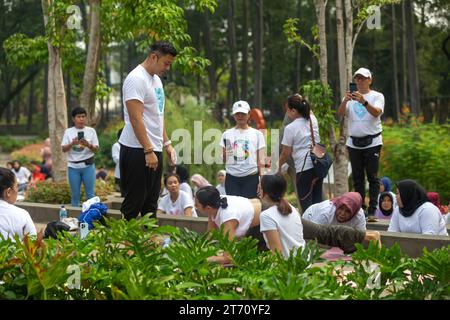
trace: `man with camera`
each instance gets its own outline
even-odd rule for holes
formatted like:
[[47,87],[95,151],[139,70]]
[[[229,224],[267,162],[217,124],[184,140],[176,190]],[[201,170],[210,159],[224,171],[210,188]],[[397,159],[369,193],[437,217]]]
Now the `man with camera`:
[[382,144],[382,131],[381,116],[384,111],[385,98],[382,93],[369,89],[373,79],[370,70],[363,68],[359,68],[354,74],[354,83],[350,83],[350,87],[338,109],[338,114],[343,116],[347,113],[348,119],[349,136],[346,143],[352,168],[353,183],[355,191],[361,194],[363,201],[363,208],[366,209],[364,201],[365,197],[365,174],[367,174],[367,178],[369,185],[369,206],[366,213],[370,218],[374,216],[377,205],[377,199],[379,191],[379,180],[377,177],[380,155]]

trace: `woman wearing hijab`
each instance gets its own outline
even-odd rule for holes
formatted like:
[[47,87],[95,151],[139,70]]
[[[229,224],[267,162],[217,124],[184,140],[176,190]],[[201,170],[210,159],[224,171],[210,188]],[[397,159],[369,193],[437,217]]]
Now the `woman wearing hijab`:
[[355,228],[362,231],[366,231],[366,221],[364,213],[362,209],[362,199],[360,194],[356,192],[347,192],[341,196],[312,205],[307,209],[303,215],[304,219],[318,224],[327,225],[343,225]]
[[436,235],[448,235],[444,219],[438,208],[429,201],[424,188],[413,180],[408,179],[397,182],[397,197],[398,209],[395,209],[392,216],[388,230],[390,232],[401,232]]
[[391,192],[382,192],[379,196],[378,205],[377,209],[375,213],[375,218],[378,219],[387,220],[391,218],[395,205],[396,207],[396,202],[394,202],[394,197]]
[[195,174],[191,177],[191,181],[194,186],[194,193],[199,189],[206,186],[210,186],[211,185],[206,178],[199,174]]
[[392,190],[392,181],[387,177],[385,176],[380,179],[380,184],[378,200],[379,204],[380,202],[380,195],[383,193],[388,192],[391,194],[393,201],[393,207],[395,207],[397,206],[396,201],[396,195]]

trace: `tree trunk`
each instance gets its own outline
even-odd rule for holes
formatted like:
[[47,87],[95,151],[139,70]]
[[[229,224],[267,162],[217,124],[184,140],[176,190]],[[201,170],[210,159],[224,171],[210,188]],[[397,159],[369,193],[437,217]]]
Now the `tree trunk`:
[[406,22],[405,1],[402,1],[402,74],[402,105],[410,105],[409,101],[410,101],[408,94],[407,68],[407,49]]
[[411,0],[405,0],[406,25],[408,45],[408,70],[409,82],[411,101],[411,110],[415,115],[419,115],[420,111],[420,105],[419,82],[417,69],[416,54],[416,46],[414,32],[414,17],[412,5]]
[[43,105],[42,103],[43,113],[42,124],[41,128],[43,129],[48,128],[48,70],[49,68],[47,63],[44,67],[44,81],[43,100]]
[[[203,30],[203,37],[205,50],[205,54],[206,58],[210,60],[211,63],[207,70],[208,72],[208,77],[210,93],[209,98],[211,102],[216,104],[218,88],[217,84],[216,73],[216,60],[213,51],[213,47],[211,41],[211,28],[209,20],[209,13],[206,9],[202,14]],[[216,114],[220,114],[220,111]]]
[[[15,99],[14,107],[11,111],[13,112],[11,112],[14,117],[14,124],[17,126],[19,123],[21,111],[21,103],[22,105],[21,96],[21,92],[23,91],[20,91],[18,95],[17,95]],[[17,75],[17,83],[20,83],[21,76],[21,72],[19,71]]]
[[253,34],[254,38],[254,96],[253,105],[256,107],[262,108],[262,91],[263,51],[263,0],[255,0],[256,11],[256,16],[254,20],[254,30]]
[[392,11],[392,53],[393,69],[394,103],[394,117],[393,117],[395,121],[398,121],[400,112],[399,91],[398,80],[398,76],[397,55],[397,51],[396,28],[396,20],[395,5],[393,4],[391,5]]
[[34,95],[34,78],[30,81],[29,90],[29,99],[27,117],[27,127],[26,125],[27,131],[31,131],[32,127],[32,121],[33,115],[35,111],[35,105],[34,107],[35,102]]
[[343,13],[342,0],[336,0],[336,15],[337,35],[338,57],[339,75],[339,79],[340,97],[339,102],[344,97],[347,90],[347,86],[349,81],[347,77],[346,69],[345,56],[345,45],[344,24]]
[[248,44],[248,0],[242,0],[242,12],[243,16],[242,23],[242,27],[243,31],[242,36],[242,55],[241,76],[241,99],[247,101],[248,97],[247,98],[248,92],[248,49],[249,51]]
[[[62,70],[62,66],[59,49],[53,46],[49,40],[48,43],[48,80],[48,120],[49,134],[51,142],[51,146],[53,167],[53,179],[58,182],[66,180],[67,170],[66,158],[63,154],[61,147],[62,138],[67,126],[66,98],[65,95],[63,74]],[[41,0],[43,10],[45,27],[47,24],[49,19],[48,15],[50,2],[52,0]]]
[[94,125],[97,121],[95,114],[95,110],[96,82],[98,70],[100,55],[100,0],[89,0],[90,9],[89,38],[89,42],[86,60],[83,82],[83,90],[80,97],[80,106],[87,110],[87,114],[90,124]]
[[[105,51],[104,56],[104,60],[105,78],[106,84],[108,88],[111,88],[111,72],[109,64],[108,55]],[[109,101],[110,103],[110,93],[108,92],[106,96],[106,119],[105,119],[107,124],[108,123],[110,118]]]
[[237,76],[237,49],[236,42],[235,19],[235,7],[234,0],[228,0],[228,41],[230,57],[230,86],[232,91],[231,100],[235,101],[239,100],[239,88]]
[[327,51],[326,30],[326,15],[325,0],[314,0],[317,20],[318,21],[319,35],[319,44],[320,50],[319,61],[320,79],[323,86],[328,86],[328,78],[327,74],[328,70]]

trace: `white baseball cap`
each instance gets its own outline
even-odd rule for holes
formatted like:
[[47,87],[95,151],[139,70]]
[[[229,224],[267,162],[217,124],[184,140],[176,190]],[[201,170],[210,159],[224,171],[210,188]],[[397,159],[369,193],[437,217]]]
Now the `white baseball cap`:
[[372,75],[369,69],[365,68],[360,68],[354,73],[353,77],[354,77],[358,74],[359,74],[367,78],[372,78]]
[[250,112],[250,108],[249,104],[245,101],[243,101],[242,100],[234,103],[232,109],[232,113],[233,115],[240,112],[243,113],[247,114]]

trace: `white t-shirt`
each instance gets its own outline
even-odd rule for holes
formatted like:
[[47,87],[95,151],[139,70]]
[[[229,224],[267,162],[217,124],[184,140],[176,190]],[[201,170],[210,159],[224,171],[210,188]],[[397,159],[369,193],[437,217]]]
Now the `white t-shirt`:
[[31,172],[25,167],[21,166],[18,172],[17,172],[13,169],[10,170],[15,174],[17,181],[19,185],[21,184],[28,183],[31,175]]
[[[184,216],[184,210],[189,207],[194,208],[194,204],[191,196],[184,191],[180,190],[179,195],[176,201],[173,203],[170,197],[170,194],[165,195],[161,200],[158,205],[158,210],[164,211],[166,214]],[[193,212],[193,217],[197,217],[196,213]]]
[[143,66],[139,65],[126,76],[123,86],[124,127],[120,137],[119,142],[126,146],[134,148],[144,148],[136,137],[133,129],[130,120],[126,104],[127,100],[138,100],[144,104],[143,119],[147,134],[154,150],[161,153],[163,145],[163,138],[164,116],[165,99],[163,87],[162,83],[158,75],[150,75]]
[[228,207],[224,209],[223,208],[219,208],[215,218],[214,219],[215,224],[219,227],[224,223],[231,220],[238,220],[238,225],[235,232],[235,236],[238,238],[245,236],[253,220],[254,214],[254,209],[252,204],[250,200],[246,198],[238,196],[226,196],[228,205]]
[[282,247],[282,253],[285,258],[289,258],[290,252],[293,248],[296,254],[297,249],[306,245],[303,236],[303,228],[300,215],[296,209],[291,206],[292,212],[287,215],[282,215],[278,210],[277,206],[273,206],[261,212],[260,219],[260,231],[263,232],[263,235],[268,247],[269,247],[268,241],[264,231],[276,230],[279,234]]
[[117,142],[113,144],[112,149],[112,158],[115,164],[115,170],[114,174],[115,178],[121,179],[120,178],[120,166],[119,162],[120,158],[120,144]]
[[21,240],[26,234],[33,235],[37,234],[36,228],[28,212],[25,210],[9,203],[3,200],[0,200],[0,232],[5,239],[9,238],[13,240],[14,235],[18,235]]
[[[304,167],[305,157],[310,150],[312,142],[311,139],[311,133],[309,121],[302,117],[296,119],[285,127],[282,141],[281,144],[293,148],[292,157],[295,163],[295,168],[297,173],[302,171],[302,166],[304,171],[314,168],[309,153],[308,155]],[[319,129],[317,120],[315,116],[310,114],[313,128],[315,143],[320,143]]]
[[[78,132],[84,132],[84,139],[94,146],[99,146],[98,138],[95,129],[87,126],[82,129],[78,129],[75,127],[73,127],[66,129],[61,143],[61,146],[70,144],[74,138],[78,138]],[[68,163],[68,167],[79,169],[87,167],[87,166],[84,162],[78,163],[74,163],[70,161],[77,161],[86,160],[94,156],[94,153],[88,148],[80,144],[76,144],[78,145],[73,145],[71,149],[68,153],[67,159]]]
[[436,235],[448,235],[444,218],[439,209],[430,202],[425,202],[409,217],[405,217],[400,214],[398,207],[394,209],[388,230],[390,232],[399,232],[412,233]]
[[363,94],[364,99],[376,108],[380,109],[383,112],[377,117],[373,117],[362,104],[357,101],[353,100],[348,101],[346,107],[348,114],[348,124],[349,136],[346,145],[352,148],[359,149],[363,149],[372,147],[382,145],[382,135],[373,138],[372,144],[362,148],[353,145],[351,136],[360,137],[377,134],[382,131],[381,116],[384,111],[385,100],[383,94],[374,90],[370,90],[367,94]]
[[258,172],[257,157],[257,151],[265,147],[266,146],[264,136],[264,135],[259,131],[251,127],[245,130],[234,128],[226,130],[222,135],[220,143],[221,147],[233,149],[232,155],[226,159],[225,169],[228,174],[237,177],[242,177],[255,174]]
[[192,199],[194,199],[194,197],[191,186],[186,182],[182,182],[180,185],[180,190],[181,190],[187,193],[191,198]]
[[361,231],[366,231],[366,221],[364,212],[361,208],[358,212],[352,219],[343,223],[338,222],[335,214],[336,208],[330,200],[326,200],[316,204],[311,205],[305,212],[302,217],[307,220],[318,224],[325,225],[342,225],[350,227],[355,228]]

